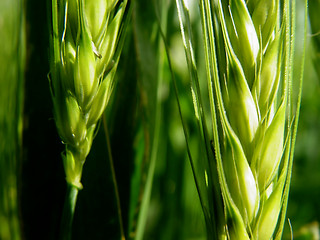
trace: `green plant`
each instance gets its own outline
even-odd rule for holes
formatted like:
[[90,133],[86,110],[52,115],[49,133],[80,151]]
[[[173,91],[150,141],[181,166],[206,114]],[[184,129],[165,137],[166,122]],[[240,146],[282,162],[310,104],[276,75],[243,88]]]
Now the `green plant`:
[[[188,7],[184,1],[176,0],[177,8],[190,76],[195,115],[198,122],[200,137],[204,153],[199,161],[190,154],[191,161],[206,222],[208,239],[280,239],[283,231],[292,169],[292,163],[299,113],[302,85],[303,63],[301,69],[294,71],[293,67],[295,44],[295,1],[246,1],[240,0],[220,1],[199,0],[202,25],[202,36],[207,76],[207,87],[204,91],[203,83],[199,77]],[[206,114],[206,103],[209,103],[210,113]],[[294,72],[299,72],[298,77],[294,76]],[[298,84],[297,93],[294,87]],[[307,7],[305,3],[305,17]]]
[[8,239],[17,240],[21,239],[19,217],[19,203],[18,198],[19,194],[18,190],[20,185],[19,180],[20,173],[19,168],[21,163],[22,135],[23,83],[24,85],[25,51],[25,18],[23,1],[19,0],[12,1],[10,0],[0,1],[0,27],[1,43],[6,47],[1,47],[0,52],[0,146],[0,239]]
[[[78,126],[83,118],[84,110],[76,106],[85,105],[73,87],[77,47],[78,29],[71,27],[77,25],[78,10],[69,12],[71,7],[81,1],[57,0],[56,28],[53,32],[51,7],[53,0],[33,1],[1,0],[0,5],[0,33],[2,46],[0,52],[0,239],[59,239],[60,224],[62,238],[67,238],[72,230],[72,239],[176,239],[210,239],[231,237],[233,222],[245,227],[244,235],[254,238],[256,222],[261,222],[262,202],[260,190],[258,212],[251,224],[246,223],[246,208],[237,194],[236,184],[229,184],[234,168],[228,150],[240,146],[247,161],[252,163],[251,174],[256,174],[258,167],[247,155],[252,151],[244,133],[246,121],[230,121],[241,116],[232,112],[236,92],[231,83],[231,60],[242,70],[259,113],[264,111],[267,119],[271,115],[261,99],[270,99],[264,85],[254,85],[266,71],[267,57],[273,44],[266,44],[265,54],[258,53],[256,67],[250,67],[249,46],[238,49],[230,21],[229,4],[235,1],[206,0],[183,0],[179,9],[187,56],[183,45],[175,0],[141,0],[129,1],[131,10],[124,13],[116,52],[109,66],[114,77],[108,76],[98,84],[108,79],[114,82],[101,122],[97,121],[93,136],[88,138],[93,141],[81,172],[68,171],[68,181],[84,188],[80,191],[71,186],[64,202],[66,185],[64,165],[60,159],[69,151],[74,159],[74,147],[59,136],[53,116],[51,90],[56,103],[65,103],[67,115],[58,109],[54,114],[61,116],[60,127],[67,133],[69,124]],[[287,215],[284,218],[289,180],[284,187],[283,206],[274,235],[280,233],[280,228],[285,225],[282,239],[318,238],[319,222],[319,151],[319,83],[309,56],[316,53],[316,44],[312,48],[307,46],[304,88],[294,158]],[[279,62],[281,67],[278,92],[273,103],[275,112],[283,105],[286,109],[283,144],[278,148],[293,149],[298,105],[301,69],[303,61],[303,48],[304,0],[296,0],[296,18],[282,9],[286,5],[291,12],[293,0],[279,0],[276,28],[285,38],[293,40],[289,51],[280,39]],[[318,0],[310,1],[309,15],[312,32],[310,42],[318,38],[318,29],[314,25]],[[278,1],[247,0],[246,5],[253,21],[254,3],[269,5]],[[88,63],[93,54],[96,62],[102,61],[100,49],[89,46]],[[288,158],[282,157],[277,175],[280,188],[282,168],[289,175],[292,170],[284,168]],[[284,88],[283,79],[291,80],[286,104],[281,105]],[[261,130],[260,122],[254,136],[263,138],[262,142],[253,145],[259,147],[267,138],[267,131]],[[223,35],[218,3],[222,3],[227,32]],[[108,27],[123,1],[118,0],[107,23]],[[91,35],[98,32],[99,23],[93,26],[85,25]],[[59,49],[56,63],[52,46],[55,40]],[[255,29],[260,48],[264,44],[262,35]],[[290,15],[292,24],[288,30],[283,21]],[[108,1],[99,0],[90,2],[100,7]],[[238,30],[240,21],[235,18],[231,21]],[[61,99],[56,96],[54,86],[63,87],[58,89]],[[287,61],[293,57],[290,67],[285,68]],[[70,129],[79,135],[82,128]],[[62,224],[61,219],[64,203],[66,206]],[[216,59],[212,58],[211,50],[216,50]],[[127,37],[121,50],[124,31]],[[255,178],[258,187],[263,180]],[[213,79],[218,68],[218,80]],[[45,80],[49,72],[50,85]],[[225,43],[227,34],[231,44]],[[217,119],[212,121],[214,111]],[[223,116],[222,106],[227,111]],[[101,12],[95,12],[98,19]],[[221,88],[221,98],[217,96]],[[214,143],[219,139],[219,147]],[[48,59],[52,67],[50,72]],[[92,64],[82,63],[86,67]]]
[[108,103],[114,84],[114,76],[117,68],[123,40],[124,18],[127,7],[127,0],[121,1],[116,0],[110,1],[103,0],[99,1],[71,0],[73,1],[64,0],[58,1],[52,0],[52,39],[51,44],[52,54],[50,80],[55,120],[58,132],[66,148],[62,156],[68,186],[68,190],[62,225],[62,237],[70,238],[72,220],[78,192],[82,187],[81,181],[82,169],[91,148],[97,125]]

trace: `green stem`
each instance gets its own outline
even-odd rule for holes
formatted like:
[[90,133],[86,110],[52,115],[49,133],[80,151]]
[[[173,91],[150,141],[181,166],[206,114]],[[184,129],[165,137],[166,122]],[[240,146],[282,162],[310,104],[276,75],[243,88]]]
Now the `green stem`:
[[72,229],[72,225],[75,208],[77,199],[78,192],[78,188],[68,183],[67,186],[67,190],[66,195],[63,212],[60,231],[60,240],[71,240]]
[[125,236],[123,222],[122,216],[121,205],[120,196],[117,182],[115,170],[113,162],[112,154],[108,128],[107,124],[106,117],[107,116],[103,115],[103,124],[105,132],[106,142],[107,142],[108,154],[109,162],[111,170],[113,183],[114,187],[115,194],[117,206],[119,222],[120,232],[121,236],[121,240],[125,240]]

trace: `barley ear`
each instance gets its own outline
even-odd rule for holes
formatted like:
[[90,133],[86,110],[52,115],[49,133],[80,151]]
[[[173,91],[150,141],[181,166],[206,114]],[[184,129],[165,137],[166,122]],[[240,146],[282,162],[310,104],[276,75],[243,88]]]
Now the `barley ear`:
[[81,179],[83,166],[90,151],[98,122],[108,104],[113,89],[115,72],[117,67],[123,42],[123,34],[128,0],[115,0],[111,1],[105,0],[94,1],[86,0],[52,0],[52,25],[53,29],[51,45],[52,55],[50,82],[56,125],[62,141],[66,148],[62,155],[67,183],[71,188],[68,194],[73,195],[66,199],[66,207],[64,220],[66,224],[62,224],[61,237],[69,240],[72,218],[77,197],[77,191],[82,188]]
[[[81,170],[90,149],[93,139],[93,132],[98,121],[106,107],[112,91],[113,81],[119,55],[116,50],[122,46],[118,44],[122,28],[122,20],[126,10],[127,1],[94,1],[74,0],[57,2],[52,0],[53,30],[53,38],[52,43],[53,55],[53,59],[51,75],[51,89],[54,108],[54,114],[58,131],[61,138],[67,149],[65,157],[65,167],[70,166],[71,170],[65,169],[67,174],[66,178],[69,183],[80,187],[79,180],[81,177]],[[74,182],[70,179],[77,179]],[[75,154],[71,158],[71,154]]]
[[[299,72],[301,76],[294,76],[295,41],[296,17],[295,1],[263,0],[237,0],[221,1],[200,0],[200,8],[207,77],[207,88],[203,92],[192,82],[202,81],[194,72],[197,68],[196,62],[193,58],[192,37],[186,38],[183,21],[181,17],[181,1],[177,0],[178,15],[192,84],[191,89],[197,119],[204,135],[213,137],[213,154],[216,165],[210,164],[213,160],[208,153],[207,157],[208,165],[212,167],[209,172],[216,174],[219,180],[218,184],[213,184],[214,192],[221,192],[222,199],[211,193],[214,198],[213,202],[223,203],[224,218],[218,218],[214,223],[218,239],[280,239],[285,219],[292,168],[292,162],[300,108],[302,87],[303,63]],[[209,97],[210,113],[213,133],[209,133],[205,123],[210,122],[206,117],[201,99]],[[305,0],[305,26],[304,45],[306,41],[306,19],[307,1]],[[210,190],[204,190],[199,196],[209,196]],[[297,99],[293,92],[298,83]],[[216,210],[211,213],[213,217],[217,211],[213,205],[210,209]],[[189,23],[187,29],[190,37],[191,28]],[[186,20],[189,14],[185,10]],[[203,180],[199,176],[198,181]],[[211,224],[210,219],[207,224]]]

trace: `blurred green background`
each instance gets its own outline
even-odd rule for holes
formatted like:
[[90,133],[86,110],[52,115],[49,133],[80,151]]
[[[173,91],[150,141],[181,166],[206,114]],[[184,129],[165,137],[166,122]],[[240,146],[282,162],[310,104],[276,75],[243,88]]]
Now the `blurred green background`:
[[[195,124],[187,70],[174,0],[134,0],[132,5],[133,12],[117,74],[117,85],[106,113],[111,142],[113,159],[119,188],[124,228],[128,239],[141,236],[145,239],[205,239],[205,225],[187,154],[181,123],[165,50],[159,31],[159,22],[167,38],[184,118],[189,130],[191,148],[196,150],[197,140],[193,135]],[[0,100],[0,182],[0,231],[4,231],[6,221],[15,234],[0,235],[0,239],[57,239],[62,212],[66,186],[61,154],[64,148],[57,133],[52,113],[52,105],[47,75],[49,71],[50,1],[38,0],[12,1],[0,0]],[[296,239],[313,239],[311,231],[319,231],[320,209],[320,80],[312,60],[316,49],[313,44],[314,36],[310,30],[308,36],[303,94],[287,217],[290,221]],[[82,181],[84,188],[79,193],[73,225],[73,239],[120,239],[119,221],[106,144],[105,130],[102,123],[85,164]],[[16,205],[10,207],[4,200],[8,191],[16,191]],[[201,31],[196,4],[191,15],[195,30]],[[297,36],[304,36],[299,30],[303,17],[303,8],[298,5],[297,24]],[[284,239],[291,239],[289,224],[286,224]],[[301,59],[301,45],[298,40],[297,60]],[[16,75],[4,70],[10,67],[15,67],[14,73],[22,72]],[[7,56],[9,52],[15,56],[14,60]],[[299,67],[302,62],[297,62],[294,66]]]

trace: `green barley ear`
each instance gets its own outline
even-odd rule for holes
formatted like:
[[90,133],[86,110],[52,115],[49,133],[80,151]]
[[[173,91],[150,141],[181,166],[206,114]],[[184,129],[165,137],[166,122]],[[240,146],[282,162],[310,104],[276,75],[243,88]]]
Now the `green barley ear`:
[[[291,170],[287,164],[290,155],[284,153],[289,150],[293,152],[293,147],[284,140],[294,141],[294,136],[290,127],[285,132],[285,126],[290,126],[291,117],[287,112],[292,100],[289,94],[291,91],[292,71],[290,63],[293,59],[292,48],[293,38],[288,37],[294,27],[291,19],[295,17],[290,11],[295,12],[294,3],[289,11],[289,2],[281,6],[279,2],[267,2],[256,1],[250,12],[243,9],[244,15],[248,14],[255,25],[255,35],[259,36],[263,47],[259,49],[254,41],[250,42],[249,53],[258,48],[259,52],[255,62],[245,61],[245,51],[233,51],[235,42],[228,39],[230,28],[226,28],[225,20],[223,13],[227,11],[221,9],[226,6],[220,3],[219,21],[224,37],[224,46],[228,60],[226,79],[228,101],[224,103],[220,91],[220,85],[216,79],[214,89],[218,103],[222,127],[230,122],[231,131],[222,128],[225,137],[229,138],[228,132],[234,131],[236,135],[234,139],[240,138],[239,144],[233,145],[230,149],[225,148],[222,155],[223,169],[218,169],[218,174],[225,178],[227,188],[230,192],[231,199],[239,210],[249,235],[254,232],[259,240],[265,233],[266,239],[272,239],[275,235],[275,230],[280,212],[283,205],[284,187],[285,181],[290,181],[282,175],[290,175]],[[244,203],[253,195],[257,197],[256,210],[250,212],[250,205]],[[239,186],[246,185],[250,175],[254,181],[249,192]],[[225,164],[233,160],[235,170],[230,172],[230,168]],[[259,19],[257,15],[255,15],[264,10],[266,19]],[[254,78],[251,83],[250,75],[241,72],[247,73],[254,68]],[[283,12],[282,19],[277,17],[280,7]],[[232,173],[236,176],[233,181],[227,180]],[[229,199],[224,197],[225,205],[229,204]],[[246,164],[250,164],[249,168],[240,168],[245,165],[244,160]],[[234,187],[238,186],[239,192],[235,194]],[[274,19],[267,18],[269,14],[273,15]],[[245,149],[236,153],[235,149]],[[235,14],[230,14],[232,18],[233,23]],[[229,103],[233,103],[235,107],[231,108]],[[246,29],[248,25],[244,24],[242,28]],[[229,8],[232,13],[231,0]],[[248,178],[240,178],[245,174]],[[249,131],[245,129],[254,129],[254,131]],[[253,29],[250,24],[248,29]],[[273,221],[269,222],[273,216]],[[287,35],[283,34],[285,30]]]
[[[193,56],[192,39],[187,41],[181,14],[181,1],[177,0],[178,13],[192,82],[196,82],[192,94],[195,104],[195,111],[204,109],[201,101],[209,96],[210,113],[195,116],[203,121],[202,130],[205,136],[213,137],[213,154],[216,165],[212,164],[213,160],[209,154],[207,157],[208,165],[213,167],[207,171],[218,176],[219,182],[213,185],[214,193],[221,192],[221,198],[207,190],[199,190],[199,196],[214,196],[213,202],[224,206],[224,219],[219,216],[213,223],[208,220],[207,225],[214,224],[215,234],[214,239],[281,239],[286,212],[291,175],[296,132],[297,130],[302,87],[303,63],[299,72],[300,76],[293,76],[293,63],[295,56],[295,1],[259,0],[237,0],[221,1],[200,0],[200,8],[207,77],[208,93],[196,88],[202,79],[197,79],[195,61],[188,56]],[[213,133],[209,133],[205,123],[210,122],[205,116],[211,116],[211,121]],[[306,20],[307,0],[305,3],[304,44],[306,40]],[[294,84],[299,86],[297,97],[292,93]],[[219,208],[212,205],[212,216],[219,212]],[[191,33],[191,24],[187,22],[187,30]],[[186,20],[189,15],[185,10]],[[204,207],[204,213],[209,215]],[[200,182],[201,178],[195,178]]]
[[[53,36],[52,47],[53,51],[51,73],[52,98],[54,105],[54,113],[58,131],[62,139],[68,150],[64,159],[67,159],[72,153],[73,157],[65,166],[73,166],[68,163],[77,162],[83,164],[86,158],[93,140],[92,128],[94,129],[102,113],[106,107],[111,94],[113,84],[114,74],[117,64],[119,56],[116,52],[119,45],[122,28],[122,19],[126,10],[127,1],[110,1],[67,0],[58,2],[52,1],[53,11]],[[68,183],[81,188],[80,180],[82,168],[78,167],[77,177],[74,170],[70,171],[66,169],[67,178]],[[110,70],[110,64],[111,60],[113,63]],[[67,175],[72,172],[71,176]],[[78,179],[74,181],[71,179]]]
[[[226,178],[226,184],[231,197],[241,214],[249,235],[256,231],[259,240],[265,233],[266,239],[273,238],[277,224],[283,201],[283,196],[285,177],[279,178],[280,171],[287,176],[291,171],[286,163],[290,155],[284,154],[291,146],[286,144],[284,139],[292,138],[292,133],[290,127],[286,133],[285,126],[291,124],[289,120],[291,116],[287,114],[291,99],[288,94],[291,90],[290,82],[292,78],[290,64],[293,58],[292,52],[292,40],[282,33],[280,26],[285,26],[286,34],[290,34],[294,22],[290,19],[296,17],[290,14],[288,1],[282,7],[283,19],[276,17],[281,4],[268,1],[268,4],[257,1],[250,14],[255,26],[256,35],[260,37],[264,48],[259,48],[259,56],[254,63],[254,77],[252,86],[249,74],[230,74],[236,69],[241,73],[241,69],[248,73],[252,67],[251,62],[245,61],[235,61],[239,59],[244,59],[243,52],[237,51],[233,55],[234,43],[227,38],[231,28],[225,28],[225,20],[222,16],[226,10],[220,10],[219,18],[220,24],[224,38],[224,45],[228,60],[229,71],[226,75],[228,103],[224,103],[221,97],[219,84],[215,83],[215,92],[220,106],[219,110],[222,122],[228,123],[237,135],[240,141],[238,149],[243,148],[245,154],[235,153],[234,148],[224,149],[222,157],[224,169],[218,169],[218,173]],[[241,163],[245,160],[250,166],[249,171],[253,177],[256,186],[250,189],[258,189],[257,202],[258,209],[250,215],[249,205],[245,205],[247,198],[257,190],[248,193],[243,189],[237,196],[233,193],[234,185],[245,185],[247,179],[239,177],[247,170],[240,170]],[[232,172],[237,174],[237,179],[231,182],[227,179],[231,169],[224,164],[232,159],[237,170]],[[255,14],[264,10],[266,18],[270,13],[275,19],[259,19]],[[245,103],[248,110],[241,111],[241,102]],[[230,86],[233,81],[237,83],[233,85],[240,94],[233,94],[237,92]],[[253,42],[248,49],[256,49],[256,44]],[[256,131],[251,131],[252,135],[245,129],[250,127]],[[230,102],[239,107],[230,108]],[[227,130],[223,129],[226,137],[228,138]],[[244,208],[247,215],[242,214]],[[225,198],[225,204],[227,204],[228,198]],[[272,216],[274,221],[269,222]],[[221,9],[224,4],[219,4]],[[248,27],[243,23],[243,28]],[[290,10],[294,11],[294,5]],[[283,46],[284,52],[280,50]],[[286,69],[287,73],[281,70]],[[246,176],[251,176],[247,172]],[[250,87],[245,88],[241,85]]]
[[101,0],[97,1],[89,0],[52,0],[52,24],[53,28],[51,46],[52,51],[50,80],[55,120],[58,132],[66,149],[62,155],[67,182],[70,187],[70,200],[69,207],[71,216],[65,218],[68,222],[62,231],[61,235],[69,239],[70,229],[78,189],[82,189],[81,178],[83,166],[90,151],[98,122],[108,104],[114,86],[114,77],[121,51],[125,26],[126,22],[124,18],[128,17],[127,10],[129,5],[127,0]]

